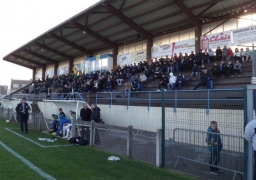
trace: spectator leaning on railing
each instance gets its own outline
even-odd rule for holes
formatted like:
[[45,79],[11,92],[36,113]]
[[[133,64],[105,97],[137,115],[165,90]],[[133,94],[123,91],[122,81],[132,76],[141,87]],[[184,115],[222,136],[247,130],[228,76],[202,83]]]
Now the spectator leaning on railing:
[[219,129],[218,128],[217,123],[216,121],[212,121],[211,120],[210,125],[207,130],[207,134],[206,141],[208,145],[208,148],[210,152],[210,163],[209,161],[210,167],[210,174],[217,176],[219,174],[217,173],[222,173],[223,171],[217,167],[219,162],[220,162],[220,152],[222,151],[222,147],[223,147],[221,138]]

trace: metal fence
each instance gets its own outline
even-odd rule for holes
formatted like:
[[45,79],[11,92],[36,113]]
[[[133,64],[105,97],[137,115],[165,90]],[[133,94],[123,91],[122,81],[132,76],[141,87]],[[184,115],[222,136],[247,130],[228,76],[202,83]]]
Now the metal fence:
[[71,93],[52,93],[49,95],[45,94],[47,93],[29,94],[14,94],[5,96],[5,99],[19,99],[26,98],[27,101],[35,101],[33,102],[48,100],[75,100],[86,101],[84,100],[88,98],[88,93],[82,93],[75,92]]
[[0,118],[2,118],[10,120],[14,118],[14,113],[12,109],[8,108],[9,109],[1,107],[0,110]]
[[[172,146],[173,154],[175,162],[174,169],[181,171],[186,171],[191,173],[191,169],[192,169],[199,174],[208,178],[212,175],[206,172],[210,172],[210,166],[212,166],[223,170],[226,172],[219,176],[218,179],[231,179],[242,178],[244,173],[244,141],[243,137],[239,136],[230,135],[222,134],[218,134],[222,142],[223,148],[215,150],[217,156],[220,156],[220,162],[215,166],[210,164],[211,154],[213,154],[213,146],[208,146],[208,142],[207,144],[206,141],[207,134],[217,134],[215,133],[208,133],[204,131],[198,131],[186,129],[180,129],[178,128],[173,131],[173,143],[168,142],[167,145]],[[165,158],[170,158],[167,152],[167,157]],[[197,164],[195,168],[194,164]],[[183,165],[186,164],[186,166]]]
[[[178,99],[174,107],[169,107],[168,104],[173,104],[173,99],[171,99],[169,94],[163,91],[162,93],[162,126],[163,130],[162,149],[162,165],[169,168],[174,168],[179,171],[210,179],[240,179],[240,176],[243,177],[244,167],[244,141],[242,137],[244,130],[244,93],[242,89],[235,89],[231,90],[210,90],[179,92],[174,96]],[[209,156],[210,154],[205,141],[207,130],[211,121],[217,121],[223,140],[223,150],[221,153],[221,167],[224,171],[224,173],[219,175],[217,178],[210,174],[209,165]],[[187,165],[183,167],[183,161]]]
[[[142,131],[137,129],[133,129],[132,126],[125,127],[111,126],[108,125],[95,123],[93,126],[94,128],[94,135],[93,140],[94,138],[93,146],[100,149],[116,154],[125,156],[152,164],[158,166],[160,157],[160,153],[159,149],[161,148],[160,138],[155,138],[159,136],[157,136],[157,132],[153,133],[153,132]],[[161,132],[160,130],[158,134]]]
[[206,113],[209,113],[210,109],[243,109],[243,88],[238,88],[234,89],[219,89],[197,90],[184,90],[164,91],[164,98],[162,92],[154,91],[141,91],[135,92],[137,91],[119,92],[98,92],[96,95],[96,103],[105,104],[109,104],[110,108],[113,105],[126,104],[129,110],[129,106],[139,104],[139,105],[148,107],[147,108],[150,112],[150,107],[155,106],[161,106],[163,98],[165,101],[165,106],[172,107],[174,112],[179,108],[191,108],[189,107],[198,108],[204,108],[206,111]]

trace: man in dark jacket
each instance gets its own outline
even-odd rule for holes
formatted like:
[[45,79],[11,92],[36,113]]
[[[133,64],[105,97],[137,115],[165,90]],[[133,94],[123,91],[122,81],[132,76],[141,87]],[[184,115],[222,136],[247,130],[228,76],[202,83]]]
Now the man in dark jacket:
[[[96,123],[100,123],[100,109],[101,108],[97,107],[98,106],[94,103],[91,104],[92,111],[90,119],[91,122],[93,119]],[[101,140],[100,140],[101,138],[100,137],[98,128],[95,128],[95,142],[96,146],[98,143],[98,145],[101,144]]]
[[217,167],[216,167],[218,164],[220,160],[220,153],[222,150],[222,143],[221,139],[220,132],[217,126],[217,122],[215,121],[211,121],[210,125],[207,130],[207,136],[206,141],[208,145],[208,148],[210,152],[210,165],[214,165],[215,166],[210,166],[210,174],[215,175],[217,175],[223,171]]
[[30,107],[26,102],[26,98],[23,98],[21,103],[18,104],[16,108],[16,111],[19,117],[20,122],[20,126],[21,132],[22,134],[24,130],[23,125],[24,123],[25,129],[25,133],[28,133],[28,128],[27,121],[29,117],[29,111],[31,111]]
[[93,103],[91,104],[92,112],[90,117],[90,121],[94,120],[96,123],[100,123],[100,109],[101,108],[97,107],[97,105]]
[[83,107],[80,111],[80,116],[83,121],[90,121],[91,114],[92,112],[87,106],[87,104],[83,104]]
[[201,76],[201,82],[199,82],[193,90],[195,90],[199,87],[202,86],[206,86],[207,88],[211,88],[207,86],[210,86],[208,85],[208,81],[212,81],[212,77],[211,76],[207,71],[207,69],[205,69],[204,68],[203,73]]

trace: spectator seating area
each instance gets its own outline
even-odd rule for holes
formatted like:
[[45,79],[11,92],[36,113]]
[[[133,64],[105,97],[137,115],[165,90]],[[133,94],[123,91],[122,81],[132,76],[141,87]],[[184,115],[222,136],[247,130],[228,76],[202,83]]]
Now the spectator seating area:
[[[203,69],[207,69],[209,74],[212,76],[213,86],[214,89],[233,88],[240,88],[246,84],[250,84],[252,75],[252,70],[251,63],[252,57],[252,52],[246,53],[238,53],[236,48],[235,53],[227,52],[225,55],[225,47],[222,51],[219,47],[215,52],[209,50],[209,52],[200,50],[197,54],[192,53],[183,55],[181,54],[170,57],[166,56],[165,58],[155,59],[148,63],[146,61],[135,64],[126,65],[122,67],[120,66],[110,72],[104,70],[92,72],[87,74],[80,72],[76,74],[73,73],[52,77],[47,76],[45,80],[36,80],[28,87],[23,88],[20,92],[29,94],[48,93],[66,93],[73,92],[90,93],[90,98],[95,98],[95,92],[103,92],[116,91],[121,92],[127,90],[135,91],[139,90],[144,91],[156,91],[160,88],[165,88],[168,92],[169,75],[171,71],[176,78],[180,73],[184,80],[182,85],[179,89],[177,82],[176,90],[180,89],[185,90],[192,90],[200,81],[200,76],[202,73]],[[241,72],[235,68],[241,68]],[[204,89],[207,87],[201,87],[198,89]],[[246,52],[250,50],[247,49]],[[177,79],[178,82],[179,77]]]

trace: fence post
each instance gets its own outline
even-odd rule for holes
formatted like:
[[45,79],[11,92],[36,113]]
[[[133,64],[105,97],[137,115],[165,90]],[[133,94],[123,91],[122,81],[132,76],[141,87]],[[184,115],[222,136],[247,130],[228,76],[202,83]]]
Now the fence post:
[[132,151],[133,147],[132,138],[132,132],[133,126],[128,126],[127,133],[127,157],[132,158]]
[[128,90],[128,100],[127,104],[128,102],[127,107],[127,111],[130,105],[130,90]]
[[5,118],[10,120],[9,118],[10,116],[10,109],[8,107],[7,112],[7,118]]
[[160,167],[161,165],[161,145],[162,135],[162,131],[161,129],[157,129],[156,136],[156,167]]
[[149,92],[149,96],[148,99],[149,97],[149,101],[148,104],[149,102],[148,107],[148,111],[150,111],[151,103],[151,92]]
[[95,129],[94,124],[95,126],[95,121],[93,120],[91,121],[90,130],[90,146],[93,147],[95,142],[95,138],[94,135],[95,135],[94,131]]
[[174,104],[173,112],[176,113],[177,109],[177,92],[179,91],[175,90],[174,93],[175,93],[175,97],[174,101],[175,105]]
[[41,112],[39,112],[39,117],[38,128],[41,132],[42,130],[41,126],[41,122],[44,118],[43,117],[43,113]]
[[209,115],[210,103],[210,91],[208,88],[207,93],[207,105],[206,114]]
[[161,159],[162,158],[161,162],[161,166],[164,167],[165,165],[165,92],[166,91],[162,90],[162,140],[161,147],[162,145],[161,152],[162,150],[161,155],[162,155]]
[[111,108],[112,104],[113,97],[112,92],[111,90],[110,94],[111,92],[111,96],[109,108]]
[[[244,87],[244,127],[248,123],[253,119],[253,112],[254,114],[253,105],[254,105],[253,100],[254,100],[253,93],[255,87],[252,87],[255,85],[248,85]],[[244,175],[245,179],[253,179],[253,153],[252,144],[247,142],[248,141],[244,141],[244,165],[245,163]]]
[[[76,121],[75,123],[76,119],[75,117],[72,117],[72,121],[71,132],[71,137],[75,137],[75,127]],[[80,130],[78,129],[77,129],[78,131]],[[77,126],[77,128],[78,128],[78,127]]]

